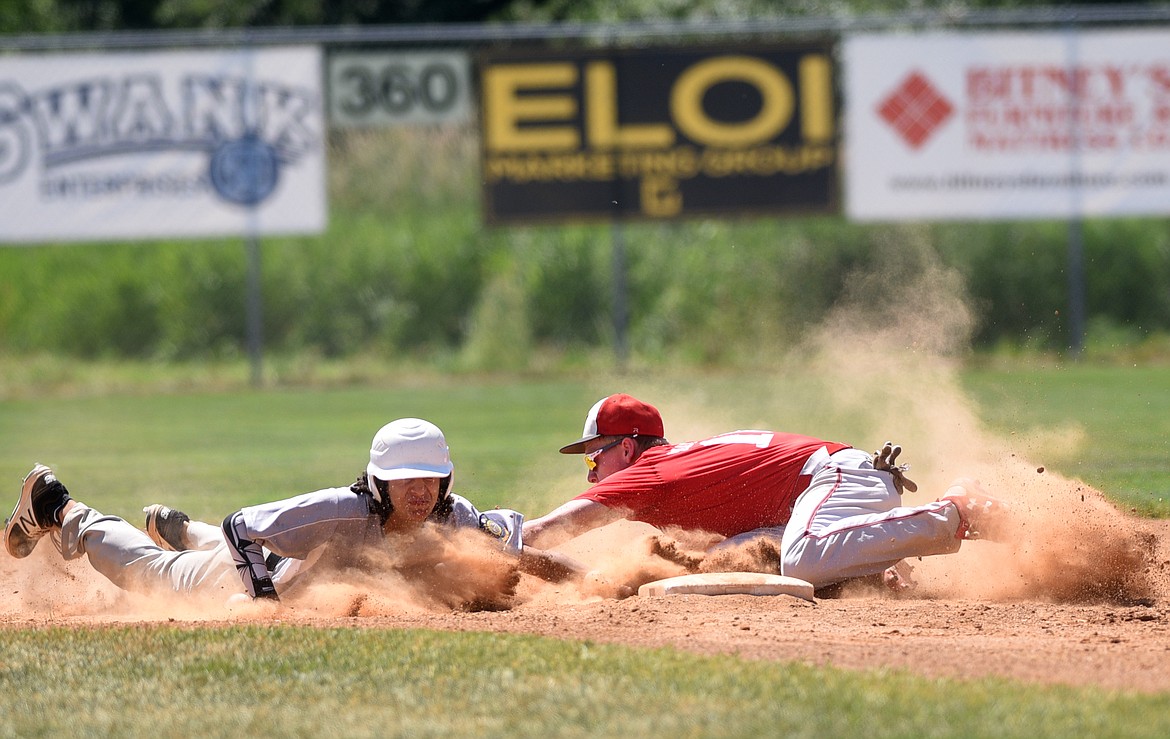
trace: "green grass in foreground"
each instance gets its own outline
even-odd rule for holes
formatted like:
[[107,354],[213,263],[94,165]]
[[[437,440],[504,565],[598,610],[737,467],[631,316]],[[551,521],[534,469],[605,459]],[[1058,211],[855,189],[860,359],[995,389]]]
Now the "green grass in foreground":
[[987,680],[956,685],[897,673],[863,673],[690,655],[671,650],[642,650],[525,636],[252,625],[212,630],[163,627],[92,629],[0,630],[2,735],[231,736],[790,736],[798,737],[885,736],[1170,736],[1170,697],[1115,695],[1093,690],[1022,690],[1005,681]]

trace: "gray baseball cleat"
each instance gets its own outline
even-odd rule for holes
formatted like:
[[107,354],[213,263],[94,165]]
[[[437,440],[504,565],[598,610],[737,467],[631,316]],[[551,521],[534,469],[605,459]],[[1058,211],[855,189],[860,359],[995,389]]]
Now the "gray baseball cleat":
[[40,539],[58,526],[57,513],[71,499],[65,486],[57,480],[49,467],[37,463],[24,479],[20,497],[4,529],[4,545],[9,554],[17,558],[28,557]]
[[190,521],[189,516],[181,511],[159,504],[153,504],[142,509],[146,516],[145,528],[151,539],[162,548],[173,551],[182,551],[188,549],[183,540],[184,525]]

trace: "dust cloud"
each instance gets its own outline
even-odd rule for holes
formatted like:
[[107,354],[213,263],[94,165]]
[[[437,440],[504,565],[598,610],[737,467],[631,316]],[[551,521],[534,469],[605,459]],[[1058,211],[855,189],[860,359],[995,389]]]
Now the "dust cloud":
[[473,530],[447,530],[429,524],[415,534],[389,537],[382,546],[364,549],[356,560],[335,566],[322,561],[294,581],[282,594],[280,602],[253,601],[232,589],[213,589],[192,593],[153,590],[140,592],[120,589],[95,571],[85,559],[64,561],[47,538],[23,561],[0,555],[0,579],[6,594],[0,602],[0,623],[38,622],[63,620],[106,621],[209,621],[268,621],[283,614],[329,618],[407,614],[431,612],[506,610],[515,605],[520,577],[515,568],[515,559],[501,550],[496,541]]
[[[1085,483],[1047,471],[1031,450],[1060,448],[1063,456],[1087,443],[1084,432],[1074,425],[1001,437],[987,430],[959,382],[959,371],[969,347],[975,320],[960,275],[940,265],[928,249],[909,254],[903,248],[893,256],[877,254],[869,271],[852,276],[838,305],[798,348],[778,360],[775,376],[741,392],[761,399],[751,418],[736,418],[727,408],[703,404],[702,392],[679,393],[677,388],[640,381],[613,388],[632,393],[660,407],[672,442],[700,438],[736,428],[778,428],[756,420],[763,416],[814,421],[809,415],[846,419],[858,438],[838,440],[869,451],[892,439],[906,450],[899,461],[912,463],[908,474],[920,488],[903,496],[906,506],[936,501],[957,477],[975,477],[991,495],[1010,502],[1011,518],[999,541],[965,541],[957,554],[912,560],[915,597],[1003,600],[1036,599],[1063,602],[1138,602],[1166,594],[1154,565],[1159,543],[1142,521],[1119,510]],[[765,544],[704,558],[702,542],[656,536],[652,529],[597,536],[570,549],[595,567],[594,593],[610,595],[650,579],[700,571],[776,571],[777,553]],[[816,402],[795,413],[789,405],[797,377],[804,396],[811,385]],[[843,593],[868,592],[868,588],[845,589]]]
[[[1082,483],[1045,470],[1043,461],[1029,456],[1036,437],[1004,438],[987,431],[958,381],[959,362],[969,343],[973,321],[959,276],[924,257],[913,280],[893,270],[875,272],[854,281],[852,290],[810,342],[813,369],[822,379],[831,403],[868,421],[871,440],[894,439],[907,449],[902,458],[915,461],[911,476],[920,484],[919,492],[904,497],[910,505],[936,500],[956,477],[975,477],[990,494],[1009,502],[1013,511],[1008,529],[991,541],[966,541],[959,553],[912,562],[925,591],[943,597],[1002,599],[1102,600],[1135,601],[1152,597],[1154,585],[1148,576],[1155,544],[1137,521],[1107,502],[1101,493]],[[1046,442],[1066,444],[1071,452],[1086,442],[1084,434],[1061,429],[1045,431]]]

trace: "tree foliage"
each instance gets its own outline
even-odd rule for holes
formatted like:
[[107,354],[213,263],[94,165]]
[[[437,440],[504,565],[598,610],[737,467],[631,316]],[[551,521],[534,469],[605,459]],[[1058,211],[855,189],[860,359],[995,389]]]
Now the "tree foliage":
[[939,3],[922,0],[331,0],[325,3],[318,0],[11,0],[0,4],[0,34],[22,34],[100,31],[202,29],[257,27],[465,23],[496,21],[555,22],[559,21],[608,22],[655,19],[660,20],[757,18],[783,16],[827,16],[949,8],[1006,8],[1040,5],[1101,4],[1085,0],[1054,2],[1027,2],[1023,0],[955,0]]
[[510,0],[331,0],[325,3],[318,0],[16,0],[0,4],[0,33],[8,34],[135,30],[158,30],[374,24],[480,22],[496,16],[510,4]]

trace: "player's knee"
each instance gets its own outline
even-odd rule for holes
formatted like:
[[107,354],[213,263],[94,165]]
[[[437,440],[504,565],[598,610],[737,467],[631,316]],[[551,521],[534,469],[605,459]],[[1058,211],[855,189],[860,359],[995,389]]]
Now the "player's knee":
[[816,585],[822,573],[821,560],[815,548],[806,546],[808,540],[803,540],[781,551],[781,574],[807,581]]

